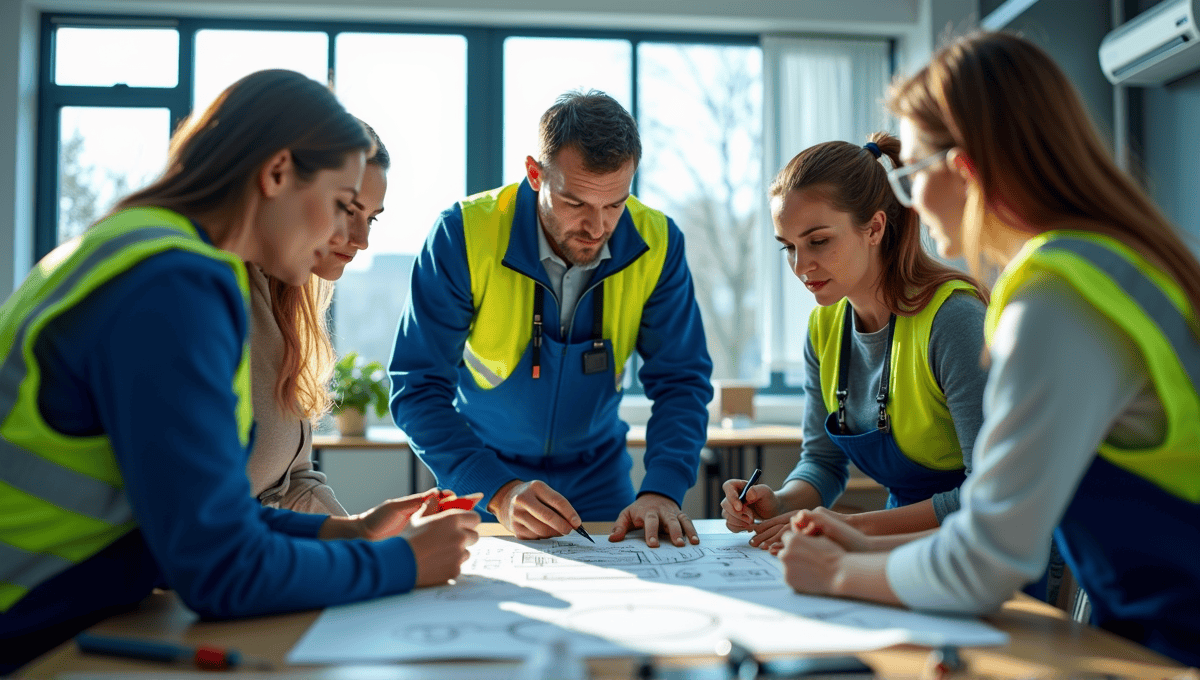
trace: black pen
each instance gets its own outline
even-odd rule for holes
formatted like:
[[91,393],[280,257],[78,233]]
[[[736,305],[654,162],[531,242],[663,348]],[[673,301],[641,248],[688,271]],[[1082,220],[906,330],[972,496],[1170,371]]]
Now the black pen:
[[755,484],[761,474],[761,469],[756,468],[752,473],[748,481],[739,494],[738,498],[739,502],[744,504],[745,497],[749,488]]
[[[578,527],[573,529],[577,534],[585,538],[594,544],[596,542],[590,536],[583,528],[582,524]],[[562,515],[556,512],[561,517]]]
[[574,531],[594,544],[596,542],[590,536],[583,528],[582,523],[580,526],[575,528]]

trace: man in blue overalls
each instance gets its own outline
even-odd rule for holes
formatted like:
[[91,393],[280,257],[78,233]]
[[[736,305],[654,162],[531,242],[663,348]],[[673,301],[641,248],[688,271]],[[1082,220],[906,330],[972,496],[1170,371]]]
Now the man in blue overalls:
[[[621,541],[629,529],[645,527],[647,545],[657,546],[660,531],[676,545],[699,541],[692,523],[680,509],[684,494],[694,484],[707,428],[711,367],[681,232],[672,220],[629,195],[642,150],[635,120],[620,104],[601,91],[565,93],[541,118],[539,157],[527,156],[525,181],[463,199],[440,215],[413,269],[409,299],[400,321],[390,366],[393,418],[440,484],[462,495],[482,491],[487,519],[498,520],[522,539],[564,536],[585,521],[615,521],[610,540]],[[644,363],[637,374],[654,406],[647,428],[644,477],[636,496],[630,478],[632,463],[618,411],[627,360],[636,349]]]

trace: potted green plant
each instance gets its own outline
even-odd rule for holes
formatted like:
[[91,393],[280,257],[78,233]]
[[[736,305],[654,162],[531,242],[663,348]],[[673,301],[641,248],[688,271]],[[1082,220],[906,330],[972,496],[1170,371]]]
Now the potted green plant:
[[383,418],[388,412],[389,389],[385,369],[379,361],[366,362],[357,352],[349,352],[335,364],[331,389],[333,397],[332,411],[339,432],[344,436],[362,436],[365,432],[365,415],[368,408],[373,408],[378,417]]

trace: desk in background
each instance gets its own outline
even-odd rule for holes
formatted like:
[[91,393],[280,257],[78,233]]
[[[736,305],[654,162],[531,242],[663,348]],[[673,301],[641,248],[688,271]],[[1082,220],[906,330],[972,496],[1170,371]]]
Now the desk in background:
[[[1064,612],[1020,594],[987,621],[1011,635],[1009,644],[1003,647],[962,649],[961,655],[971,676],[1003,679],[1059,677],[1183,678],[1183,668],[1168,659],[1126,640],[1067,619]],[[438,667],[460,669],[464,664],[397,664],[366,667],[314,666],[285,666],[284,657],[319,615],[318,611],[223,622],[201,621],[171,593],[158,593],[144,600],[136,611],[108,618],[89,629],[92,633],[239,649],[243,654],[272,661],[281,676],[319,680],[343,680],[347,678],[369,678],[373,680],[411,680],[416,677],[441,678]],[[163,674],[172,669],[156,663],[83,655],[69,641],[22,669],[22,678],[53,678],[66,673],[93,672]],[[910,645],[857,654],[881,676],[895,678],[919,678],[930,650]],[[597,680],[634,678],[637,660],[632,658],[589,659],[590,676]],[[502,526],[493,523],[480,526],[484,535],[508,535]],[[716,658],[671,658],[673,664],[710,663]],[[585,523],[588,530],[602,534],[608,529],[606,523]],[[495,669],[496,663],[479,663],[481,671]],[[510,664],[515,677],[518,666]]]
[[[720,503],[724,496],[721,487],[725,480],[733,478],[746,479],[754,468],[764,468],[764,451],[766,447],[778,447],[793,451],[797,460],[803,439],[803,429],[796,426],[763,424],[744,427],[709,427],[707,432],[706,453],[702,455],[701,470],[704,487],[705,518],[719,518],[721,514]],[[646,426],[632,426],[628,434],[627,446],[644,448],[646,444]],[[747,470],[745,458],[748,448],[754,452],[754,467]]]
[[[779,447],[791,450],[798,457],[803,437],[801,427],[781,425],[755,425],[741,428],[708,427],[707,447],[711,453],[702,462],[701,473],[704,486],[704,504],[706,517],[720,517],[721,485],[727,478],[743,478],[750,473],[744,467],[747,450],[753,450],[755,467],[763,468],[765,447]],[[395,428],[376,427],[369,429],[367,436],[318,435],[313,437],[313,460],[319,465],[322,451],[333,450],[397,449],[411,451],[407,438],[402,431]],[[627,446],[631,448],[646,448],[646,426],[632,426],[627,436]],[[418,492],[419,460],[413,455],[409,469],[409,494]],[[856,485],[878,486],[872,481],[853,477],[848,489],[853,490]]]

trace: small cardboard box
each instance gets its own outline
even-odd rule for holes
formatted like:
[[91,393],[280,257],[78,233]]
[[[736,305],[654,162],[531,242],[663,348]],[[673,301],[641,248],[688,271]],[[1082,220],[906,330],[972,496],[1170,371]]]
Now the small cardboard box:
[[741,417],[752,421],[755,417],[754,404],[755,386],[743,383],[714,382],[716,397],[716,410],[718,419]]

